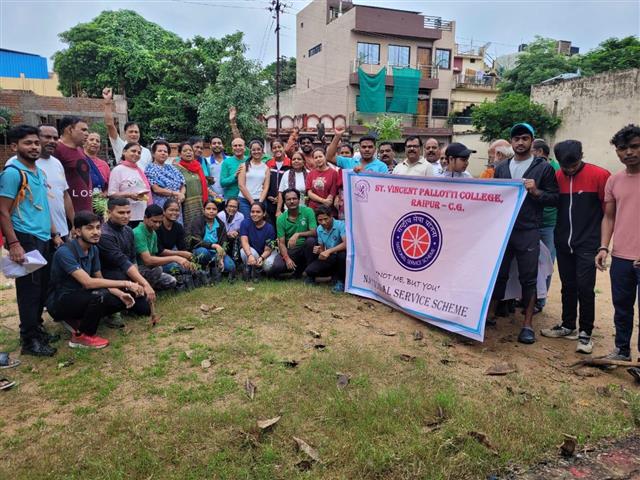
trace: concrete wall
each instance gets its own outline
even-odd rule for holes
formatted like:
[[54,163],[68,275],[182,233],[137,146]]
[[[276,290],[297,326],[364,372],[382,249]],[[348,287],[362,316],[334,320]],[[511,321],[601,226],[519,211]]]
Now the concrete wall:
[[640,68],[623,71],[603,73],[599,75],[567,81],[552,85],[537,85],[532,88],[531,100],[544,105],[551,112],[555,112],[562,120],[561,126],[553,138],[547,139],[552,144],[569,138],[582,141],[585,161],[597,164],[614,172],[621,170],[622,166],[609,142],[615,132],[629,123],[640,124]]
[[9,77],[0,77],[0,89],[12,90],[31,91],[37,95],[56,97],[63,97],[62,93],[58,89],[59,82],[57,74],[52,73],[48,79],[40,79],[26,78],[23,76],[19,78]]
[[463,144],[469,148],[478,152],[471,155],[468,170],[474,177],[477,177],[485,170],[488,159],[488,150],[489,144],[480,140],[480,134],[471,130],[469,130],[470,126],[462,125],[454,125],[454,133],[452,138],[452,142],[458,142]]
[[453,105],[452,111],[457,112],[464,110],[468,105],[473,104],[478,105],[482,103],[486,100],[493,103],[497,97],[499,92],[496,90],[492,91],[477,89],[477,90],[461,88],[452,89],[451,96],[451,101]]

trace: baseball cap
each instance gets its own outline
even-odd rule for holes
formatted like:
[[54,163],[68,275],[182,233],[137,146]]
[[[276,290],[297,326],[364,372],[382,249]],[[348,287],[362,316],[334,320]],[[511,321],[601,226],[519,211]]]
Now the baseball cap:
[[535,130],[530,124],[522,122],[524,123],[518,123],[513,126],[510,131],[510,137],[518,136],[524,134],[528,134],[535,138]]
[[448,145],[445,151],[445,156],[460,157],[469,157],[472,153],[476,153],[476,151],[467,148],[464,144],[455,142]]

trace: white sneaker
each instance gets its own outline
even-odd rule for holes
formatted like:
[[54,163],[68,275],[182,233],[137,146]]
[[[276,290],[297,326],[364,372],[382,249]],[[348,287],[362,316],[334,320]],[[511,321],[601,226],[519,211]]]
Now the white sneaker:
[[546,337],[555,338],[564,338],[572,340],[578,339],[578,330],[576,329],[571,330],[565,327],[561,324],[558,324],[553,327],[541,330],[541,335]]
[[578,342],[576,348],[576,352],[586,354],[591,354],[593,349],[593,343],[590,336],[583,331],[581,331],[578,338]]

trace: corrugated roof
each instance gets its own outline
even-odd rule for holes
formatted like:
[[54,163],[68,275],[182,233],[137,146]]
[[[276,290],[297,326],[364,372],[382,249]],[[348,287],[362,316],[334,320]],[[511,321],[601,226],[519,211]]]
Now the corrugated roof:
[[30,53],[14,51],[6,49],[0,49],[0,77],[7,77],[20,78],[22,73],[25,78],[42,79],[49,79],[47,64],[47,59],[38,55]]

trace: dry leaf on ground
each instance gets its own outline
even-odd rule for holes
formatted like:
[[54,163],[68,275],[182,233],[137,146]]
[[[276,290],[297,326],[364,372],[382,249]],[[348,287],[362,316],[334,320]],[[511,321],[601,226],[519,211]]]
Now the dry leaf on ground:
[[337,386],[340,390],[344,388],[349,384],[350,378],[347,374],[337,373]]
[[517,367],[514,365],[507,362],[500,362],[494,364],[485,371],[485,375],[489,375],[493,376],[500,375],[508,375],[506,374],[517,372]]
[[297,445],[299,450],[303,452],[309,456],[313,460],[318,463],[322,463],[321,462],[318,452],[313,448],[306,442],[304,440],[294,436],[293,438]]
[[395,331],[390,331],[380,330],[379,333],[384,336],[396,336],[397,334],[397,332]]
[[413,332],[413,338],[415,341],[419,341],[423,339],[424,337],[423,331],[417,330]]
[[412,362],[416,360],[416,357],[412,355],[408,354],[401,354],[397,357],[401,360],[407,362]]
[[201,366],[203,369],[207,369],[211,367],[212,365],[211,360],[209,359],[205,359],[201,361]]
[[259,420],[257,421],[257,425],[261,430],[265,430],[271,427],[277,423],[281,418],[281,416],[276,417],[265,420]]
[[565,438],[563,442],[559,447],[560,451],[560,455],[567,457],[571,457],[574,455],[577,445],[577,438],[573,436],[567,434],[563,434]]
[[473,431],[469,431],[467,434],[472,438],[473,438],[483,445],[493,453],[497,455],[498,453],[486,434],[481,432]]
[[321,338],[321,336],[320,332],[313,330],[309,330],[308,333],[314,338]]
[[246,379],[245,386],[245,391],[250,399],[252,400],[254,399],[257,387],[252,383],[250,379]]
[[305,308],[310,311],[314,313],[320,313],[320,310],[308,304],[305,304],[304,307]]

